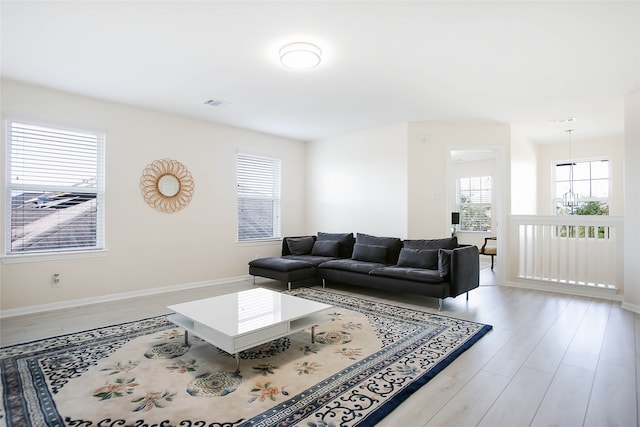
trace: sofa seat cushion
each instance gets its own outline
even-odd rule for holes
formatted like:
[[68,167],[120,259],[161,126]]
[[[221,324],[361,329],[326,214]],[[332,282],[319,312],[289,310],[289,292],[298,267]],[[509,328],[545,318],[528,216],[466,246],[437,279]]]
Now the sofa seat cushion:
[[312,255],[298,255],[300,256],[292,255],[286,255],[282,257],[283,259],[306,262],[315,266],[317,266],[322,263],[336,259],[336,257],[316,256]]
[[322,269],[332,269],[341,270],[360,273],[367,274],[372,270],[385,266],[385,264],[362,261],[350,259],[338,259],[336,260],[328,261],[321,264],[318,267]]
[[270,269],[285,272],[309,268],[314,268],[314,265],[306,261],[304,261],[282,257],[270,257],[266,258],[261,258],[250,261],[249,264],[252,267],[257,267]]
[[444,282],[438,270],[424,269],[419,269],[408,267],[400,267],[395,266],[391,267],[383,267],[372,270],[369,274],[377,276],[381,276],[399,279],[403,279],[413,281],[417,281],[427,283],[440,283]]

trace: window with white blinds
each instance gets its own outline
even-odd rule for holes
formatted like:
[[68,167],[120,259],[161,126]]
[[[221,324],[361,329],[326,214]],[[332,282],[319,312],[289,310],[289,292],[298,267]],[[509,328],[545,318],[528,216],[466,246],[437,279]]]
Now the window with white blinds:
[[481,176],[479,177],[471,177],[459,178],[458,183],[458,197],[460,216],[460,231],[471,231],[486,232],[491,231],[492,191],[492,180],[491,176]]
[[105,135],[62,129],[14,121],[9,121],[8,126],[8,146],[6,162],[6,194],[7,199],[5,217],[6,231],[6,254],[43,253],[104,249],[104,155]]
[[281,163],[279,159],[268,158],[244,154],[237,154],[237,191],[238,213],[238,241],[247,241],[276,238],[280,238],[281,182]]

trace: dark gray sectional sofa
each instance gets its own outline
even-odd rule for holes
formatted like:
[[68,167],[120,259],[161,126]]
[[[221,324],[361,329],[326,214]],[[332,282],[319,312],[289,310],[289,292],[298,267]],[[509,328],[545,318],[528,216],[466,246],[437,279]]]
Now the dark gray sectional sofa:
[[407,240],[391,237],[381,237],[357,233],[354,239],[353,233],[318,233],[317,236],[284,237],[281,257],[260,258],[249,262],[249,273],[254,276],[261,276],[288,283],[289,290],[293,282],[321,278],[324,287],[327,283],[337,282],[374,288],[419,294],[440,299],[440,306],[444,298],[458,296],[471,290],[479,286],[479,254],[476,246],[458,245],[456,237],[437,239]]

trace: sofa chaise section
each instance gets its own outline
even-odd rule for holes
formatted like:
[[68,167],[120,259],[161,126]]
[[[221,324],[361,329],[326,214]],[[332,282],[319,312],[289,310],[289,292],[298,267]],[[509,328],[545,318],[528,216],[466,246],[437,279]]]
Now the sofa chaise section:
[[343,257],[350,257],[354,242],[353,233],[318,233],[318,236],[301,236],[285,237],[282,242],[282,257],[269,257],[256,259],[249,262],[249,272],[254,278],[254,283],[256,276],[264,277],[279,281],[286,282],[290,291],[293,282],[313,279],[317,278],[317,266],[322,263]]
[[254,283],[256,276],[271,278],[271,279],[287,283],[290,291],[292,282],[311,279],[316,277],[316,266],[308,262],[300,260],[274,257],[270,258],[262,258],[254,260],[249,263],[249,273],[254,276]]

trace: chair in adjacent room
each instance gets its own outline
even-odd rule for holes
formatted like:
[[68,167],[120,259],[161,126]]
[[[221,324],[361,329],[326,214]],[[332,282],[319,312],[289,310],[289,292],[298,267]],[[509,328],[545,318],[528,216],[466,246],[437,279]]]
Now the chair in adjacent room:
[[490,237],[484,238],[484,244],[480,249],[479,254],[486,255],[491,257],[491,271],[494,267],[494,258],[497,254],[497,238],[494,236]]

